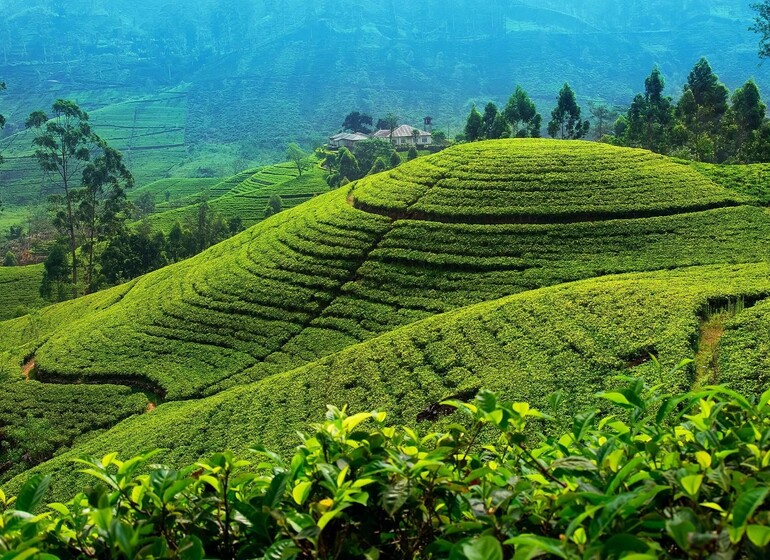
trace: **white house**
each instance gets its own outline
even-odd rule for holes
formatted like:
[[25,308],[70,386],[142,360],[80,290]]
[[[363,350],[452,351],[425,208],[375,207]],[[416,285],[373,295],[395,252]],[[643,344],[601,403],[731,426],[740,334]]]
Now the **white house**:
[[406,147],[411,146],[422,147],[432,145],[432,133],[418,129],[409,125],[402,125],[393,130],[392,135],[390,130],[386,129],[376,131],[371,137],[390,140],[394,147]]
[[356,142],[369,139],[369,137],[363,134],[343,132],[329,137],[329,148],[338,149],[342,147],[352,149]]

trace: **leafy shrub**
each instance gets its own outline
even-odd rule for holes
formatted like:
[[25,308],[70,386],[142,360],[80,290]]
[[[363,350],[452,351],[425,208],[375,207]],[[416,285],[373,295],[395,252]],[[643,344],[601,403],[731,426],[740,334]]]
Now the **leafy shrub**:
[[[50,504],[46,512],[38,515],[50,478],[35,475],[13,499],[0,492],[0,551],[8,558],[46,557],[133,558],[386,558],[527,559],[542,555],[558,558],[765,558],[770,550],[770,509],[765,502],[770,489],[770,390],[754,402],[721,386],[679,395],[669,395],[630,378],[621,389],[597,395],[615,411],[601,417],[594,409],[573,416],[561,437],[536,436],[553,419],[525,403],[500,401],[494,394],[482,390],[471,403],[449,402],[468,421],[449,424],[443,432],[421,436],[412,429],[386,426],[384,412],[352,414],[330,407],[324,424],[314,426],[289,462],[261,447],[254,450],[264,460],[254,464],[224,452],[182,470],[150,465],[152,452],[121,462],[114,453],[101,458],[83,458],[78,463],[100,483],[65,504]],[[564,395],[555,393],[548,401],[556,413]]]

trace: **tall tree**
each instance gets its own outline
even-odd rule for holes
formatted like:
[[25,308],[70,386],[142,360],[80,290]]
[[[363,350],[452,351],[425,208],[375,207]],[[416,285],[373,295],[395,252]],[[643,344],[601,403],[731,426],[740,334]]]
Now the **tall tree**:
[[589,111],[595,122],[593,127],[595,140],[600,140],[605,136],[611,133],[611,128],[618,116],[617,112],[609,106],[605,104],[589,102]]
[[357,159],[347,148],[340,148],[339,155],[338,174],[340,183],[346,179],[349,181],[353,181],[361,177],[361,173]]
[[627,145],[644,148],[661,153],[666,153],[668,141],[667,137],[673,118],[672,102],[670,98],[663,95],[665,81],[657,65],[645,80],[645,89],[644,94],[637,94],[634,98],[626,116],[627,127],[624,140]]
[[559,93],[557,101],[557,105],[552,112],[552,118],[548,126],[549,135],[554,138],[559,135],[561,139],[579,139],[584,137],[588,132],[591,124],[586,120],[581,119],[581,109],[577,103],[575,95],[568,83],[565,83]]
[[118,233],[127,217],[129,207],[126,197],[125,190],[133,187],[134,181],[133,176],[123,162],[122,154],[97,137],[97,147],[100,153],[85,165],[82,175],[82,187],[73,193],[73,198],[78,204],[75,217],[79,227],[83,229],[85,241],[82,248],[86,254],[86,292],[93,291],[96,287],[94,272],[95,261],[94,256],[97,243],[113,236]]
[[[3,129],[6,123],[6,119],[1,113],[0,115],[0,130]],[[6,85],[5,82],[0,82],[0,91],[4,91],[6,89]],[[0,156],[0,163],[2,163],[3,159],[1,153]]]
[[493,130],[494,122],[498,114],[498,109],[494,102],[490,102],[486,105],[482,119],[482,133],[485,138],[493,138],[492,134]]
[[296,143],[293,142],[288,144],[286,155],[287,160],[295,165],[298,171],[299,176],[302,176],[303,171],[307,170],[310,165],[310,154],[306,152]]
[[83,169],[91,157],[91,152],[98,138],[90,127],[88,114],[72,101],[59,99],[53,105],[50,118],[44,111],[36,111],[31,114],[26,122],[26,128],[33,128],[38,131],[32,143],[36,148],[35,157],[42,170],[48,174],[52,181],[58,183],[63,192],[64,210],[64,227],[67,233],[71,262],[72,296],[78,297],[78,273],[75,210],[73,198],[74,192],[80,185]]
[[765,121],[766,111],[766,106],[762,101],[759,89],[753,80],[749,80],[742,86],[734,91],[731,100],[732,112],[736,127],[736,151],[741,161],[747,161],[743,152],[747,142],[755,132],[759,130]]
[[509,99],[507,104],[503,112],[506,120],[511,125],[511,136],[516,137],[539,137],[542,118],[537,111],[534,103],[530,98],[525,90],[518,85]]
[[760,58],[770,58],[770,0],[764,0],[763,2],[752,4],[752,8],[757,12],[755,18],[754,23],[749,29],[761,35],[758,52]]
[[371,127],[373,123],[373,119],[370,115],[354,111],[347,115],[342,125],[343,130],[344,130],[366,134],[370,134],[372,132]]
[[686,131],[686,144],[697,159],[703,161],[721,161],[719,144],[722,140],[721,136],[723,119],[728,110],[729,91],[713,72],[706,58],[701,58],[690,73],[682,95],[677,106],[677,113]]
[[483,120],[482,116],[477,109],[475,104],[474,104],[467,119],[465,129],[465,136],[467,141],[476,141],[483,137]]

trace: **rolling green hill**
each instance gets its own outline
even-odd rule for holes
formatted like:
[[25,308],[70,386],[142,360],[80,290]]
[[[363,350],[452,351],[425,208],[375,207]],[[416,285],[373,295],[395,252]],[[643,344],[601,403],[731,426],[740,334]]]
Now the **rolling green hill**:
[[[699,381],[691,368],[660,379],[648,359],[648,352],[659,355],[666,369],[697,351],[699,325],[710,309],[740,299],[749,304],[770,296],[770,269],[767,264],[684,268],[673,271],[607,277],[533,291],[477,305],[415,323],[300,368],[198,400],[164,404],[147,415],[132,418],[113,429],[32,471],[55,474],[57,496],[67,495],[67,488],[82,481],[69,462],[80,454],[100,455],[118,448],[124,457],[152,448],[163,449],[162,460],[184,465],[215,450],[230,449],[243,454],[258,441],[287,454],[293,449],[295,431],[322,418],[318,403],[349,404],[352,410],[386,410],[394,423],[416,424],[419,413],[452,395],[485,387],[516,400],[545,406],[548,394],[561,388],[568,396],[565,413],[587,406],[595,392],[612,388],[618,374],[640,375],[673,391],[687,388]],[[743,390],[756,393],[766,389],[762,368],[770,354],[766,343],[746,351],[730,338],[719,358],[726,373],[718,381],[735,383],[740,375]],[[764,333],[769,329],[766,302],[739,315],[732,327],[736,334]],[[761,330],[745,329],[746,321],[754,321],[764,316]]]
[[[22,403],[33,391],[78,390],[80,383],[126,385],[145,393],[144,400],[163,404],[153,413],[116,427],[113,439],[94,438],[91,446],[114,445],[130,431],[142,445],[183,446],[192,454],[262,436],[280,447],[285,430],[325,402],[343,399],[362,407],[401,401],[404,417],[474,380],[502,391],[523,390],[535,402],[562,380],[529,386],[520,377],[500,377],[502,369],[593,379],[575,398],[576,404],[610,377],[656,351],[669,363],[691,354],[697,344],[699,317],[712,301],[743,298],[750,303],[767,296],[767,266],[752,264],[766,260],[770,214],[752,198],[720,186],[695,169],[643,151],[582,142],[504,140],[458,146],[320,196],[269,219],[197,256],[113,289],[0,325],[0,359],[8,373],[9,401]],[[500,308],[507,312],[493,338],[509,333],[503,345],[469,323],[445,339],[429,333],[467,311],[416,325],[417,321],[465,307],[474,322]],[[212,410],[219,408],[258,419],[243,423],[243,432],[201,427]],[[163,422],[189,425],[191,431],[175,444],[165,439]],[[532,292],[561,283],[630,272],[650,272],[640,276],[600,279],[569,287]],[[33,379],[18,393],[12,382],[21,363],[27,363]],[[257,176],[233,189],[233,197],[262,187]],[[288,188],[295,180],[280,172],[268,188]],[[70,440],[90,431],[87,423],[73,423]],[[346,362],[344,381],[327,364]],[[258,408],[230,409],[226,397]],[[138,438],[144,423],[157,440]],[[138,404],[123,395],[121,411]],[[380,370],[394,374],[392,381],[380,382]],[[340,351],[345,352],[327,362],[307,366]],[[417,342],[398,347],[402,334]],[[689,384],[692,378],[667,381]]]
[[10,319],[27,313],[29,308],[45,304],[39,294],[39,290],[43,275],[43,265],[34,265],[31,266],[0,267],[0,321]]

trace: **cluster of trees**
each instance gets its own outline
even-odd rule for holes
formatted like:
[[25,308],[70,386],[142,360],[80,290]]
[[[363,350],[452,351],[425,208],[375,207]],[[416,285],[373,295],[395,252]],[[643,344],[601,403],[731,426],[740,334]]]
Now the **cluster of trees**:
[[[664,94],[665,81],[657,66],[645,81],[644,93],[637,94],[628,109],[622,114],[607,105],[592,104],[589,109],[595,123],[595,139],[624,146],[645,148],[658,153],[700,161],[720,163],[749,163],[770,161],[770,122],[766,115],[766,106],[755,82],[751,79],[732,93],[719,80],[706,59],[702,57],[689,74],[681,96],[677,101]],[[525,91],[518,86],[502,112],[491,102],[486,106],[483,116],[474,105],[467,120],[464,134],[457,140],[468,141],[514,137],[540,137],[541,117]],[[551,137],[563,139],[587,138],[590,127],[589,120],[581,117],[581,109],[569,84],[565,84],[559,93],[547,130]],[[770,19],[765,24],[764,49],[770,42]],[[770,18],[770,6],[766,3],[762,8]]]
[[151,195],[143,196],[133,205],[127,199],[125,191],[133,186],[134,180],[121,155],[91,129],[88,114],[72,101],[58,100],[53,104],[51,114],[36,110],[27,118],[26,126],[34,131],[35,160],[60,191],[49,198],[53,208],[53,223],[59,235],[44,264],[44,275],[40,290],[42,296],[49,300],[58,301],[94,291],[132,278],[198,253],[242,230],[240,217],[228,221],[210,209],[205,201],[199,206],[196,218],[185,224],[176,223],[167,236],[160,232],[152,233],[148,226],[130,227],[128,221],[154,212],[154,200]]
[[[352,152],[346,148],[341,148],[336,152],[326,153],[323,165],[328,170],[327,183],[332,187],[337,187],[359,179],[367,175],[378,173],[399,166],[402,162],[402,158],[393,148],[392,144],[385,140],[375,138],[358,142],[354,146]],[[413,145],[407,154],[407,160],[415,159],[419,154]]]
[[457,140],[471,141],[515,137],[539,137],[542,119],[529,95],[518,85],[515,91],[511,96],[505,108],[501,111],[492,101],[486,105],[483,115],[473,106],[467,120],[464,132]]
[[[162,231],[153,231],[147,223],[141,223],[136,229],[124,224],[101,245],[92,276],[92,290],[118,284],[194,255],[244,230],[240,216],[226,220],[218,213],[212,210],[206,202],[199,204],[196,217],[183,224],[177,221],[166,236]],[[72,286],[71,268],[66,241],[59,240],[52,248],[44,264],[44,275],[40,291],[42,297],[51,301],[61,301],[67,299]]]
[[[375,126],[373,117],[371,115],[357,111],[353,111],[346,116],[342,125],[343,131],[355,132],[363,134],[370,134],[375,130],[387,130],[394,131],[399,125],[399,117],[389,112],[384,118],[379,118]],[[374,125],[374,130],[370,127]]]
[[707,60],[703,58],[696,63],[689,75],[681,96],[677,101],[664,94],[665,82],[657,66],[645,81],[644,92],[636,95],[627,111],[616,120],[613,132],[604,136],[603,140],[620,145],[645,148],[656,152],[694,160],[719,163],[749,163],[770,161],[770,122],[766,116],[766,106],[755,82],[751,79],[731,93],[712,70]]

